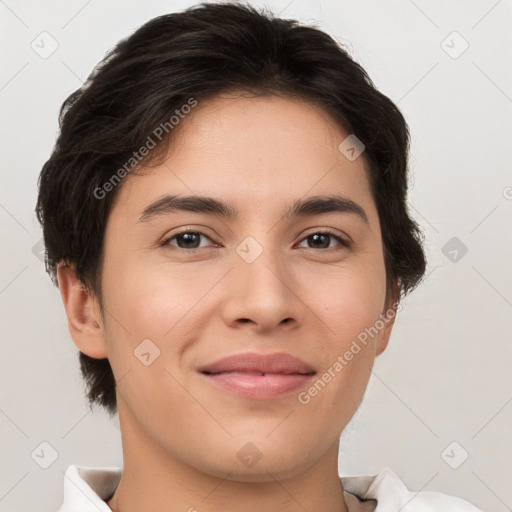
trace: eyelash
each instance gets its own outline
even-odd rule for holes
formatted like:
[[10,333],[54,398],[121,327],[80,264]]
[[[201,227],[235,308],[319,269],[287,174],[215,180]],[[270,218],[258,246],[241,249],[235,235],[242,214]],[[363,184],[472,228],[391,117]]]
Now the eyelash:
[[[301,242],[316,234],[328,234],[339,242],[341,246],[340,248],[321,249],[307,248],[307,249],[315,251],[328,251],[332,250],[336,251],[351,248],[352,243],[338,235],[332,230],[327,228],[321,231],[316,231],[309,234],[300,241]],[[170,241],[183,234],[189,233],[201,235],[211,240],[211,238],[203,232],[192,229],[185,229],[168,237],[161,242],[160,246],[168,246]],[[190,253],[194,253],[202,251],[209,248],[203,247],[204,248],[185,249],[173,246],[179,251]]]

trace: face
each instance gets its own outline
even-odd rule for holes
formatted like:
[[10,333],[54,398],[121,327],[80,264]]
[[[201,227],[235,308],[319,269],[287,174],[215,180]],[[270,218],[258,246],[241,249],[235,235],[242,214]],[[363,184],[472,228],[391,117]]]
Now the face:
[[[127,178],[118,193],[106,227],[102,279],[104,316],[99,322],[99,341],[110,361],[117,383],[117,396],[121,426],[134,451],[153,450],[193,468],[217,476],[249,481],[268,480],[268,473],[282,477],[291,476],[318,462],[334,446],[362,399],[375,358],[386,346],[392,322],[362,343],[362,334],[374,326],[389,305],[385,303],[386,280],[380,226],[363,160],[364,154],[351,162],[337,146],[349,135],[325,112],[312,104],[276,98],[220,98],[197,105],[184,120],[164,163]],[[269,397],[245,395],[223,389],[197,369],[223,357],[248,352],[263,354],[285,352],[301,359],[317,372],[291,392]],[[233,216],[171,208],[165,196],[206,196],[230,205]],[[366,219],[352,207],[304,210],[301,215],[284,215],[296,201],[336,195],[358,204]],[[244,453],[262,458],[253,466],[244,463]]]

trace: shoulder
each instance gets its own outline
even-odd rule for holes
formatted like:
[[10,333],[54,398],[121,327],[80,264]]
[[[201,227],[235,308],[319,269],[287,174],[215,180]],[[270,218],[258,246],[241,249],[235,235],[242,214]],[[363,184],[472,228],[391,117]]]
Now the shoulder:
[[390,468],[383,468],[379,473],[373,476],[352,476],[340,477],[344,489],[356,495],[361,499],[373,499],[378,502],[374,512],[437,512],[441,511],[446,512],[484,512],[466,500],[439,492],[427,491],[410,491],[399,477]]
[[90,467],[71,465],[67,468],[64,477],[64,484],[63,501],[57,512],[73,512],[77,510],[85,512],[112,512],[104,500],[111,497],[119,482],[122,473],[122,469],[118,467]]

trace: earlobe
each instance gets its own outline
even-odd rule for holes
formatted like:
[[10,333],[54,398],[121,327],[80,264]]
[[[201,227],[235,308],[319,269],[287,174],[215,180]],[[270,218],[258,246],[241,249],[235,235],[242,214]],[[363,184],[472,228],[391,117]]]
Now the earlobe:
[[379,337],[377,341],[376,352],[376,356],[379,356],[387,348],[392,330],[396,316],[397,310],[397,302],[394,302],[392,306],[386,310],[384,314],[381,318],[384,325],[382,329]]
[[99,359],[108,358],[104,334],[104,328],[102,324],[100,309],[97,301],[93,295],[86,290],[75,270],[72,266],[64,264],[59,264],[57,271],[57,277],[61,296],[67,316],[70,333],[75,344],[80,351],[91,357]]

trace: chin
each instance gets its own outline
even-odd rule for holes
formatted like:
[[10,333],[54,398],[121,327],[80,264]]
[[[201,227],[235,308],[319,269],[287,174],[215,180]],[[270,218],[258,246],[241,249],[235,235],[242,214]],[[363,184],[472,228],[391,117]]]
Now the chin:
[[221,456],[215,460],[216,464],[209,464],[208,461],[203,461],[203,471],[220,478],[240,482],[259,482],[264,483],[291,478],[304,472],[311,465],[315,462],[305,458],[302,450],[295,450],[293,454],[287,455],[277,447],[271,451],[271,455],[266,455],[264,450],[260,451],[254,443],[248,442],[236,451],[234,459],[230,457],[226,458]]

